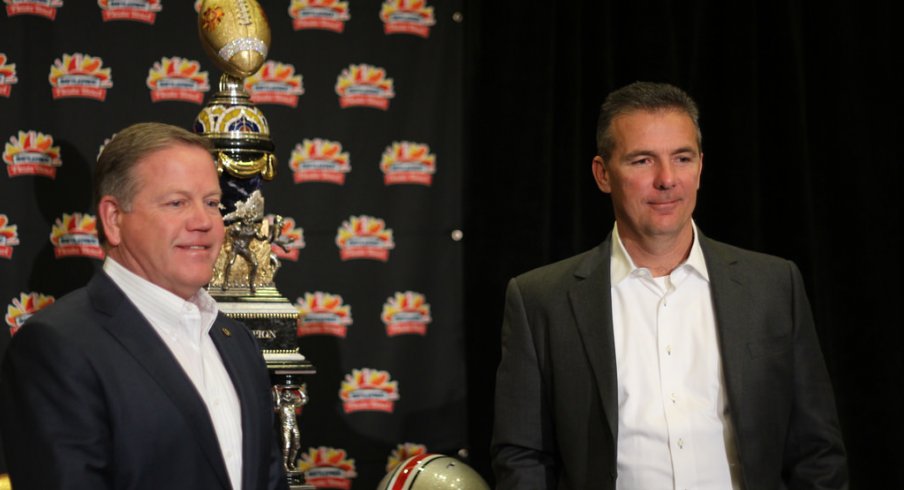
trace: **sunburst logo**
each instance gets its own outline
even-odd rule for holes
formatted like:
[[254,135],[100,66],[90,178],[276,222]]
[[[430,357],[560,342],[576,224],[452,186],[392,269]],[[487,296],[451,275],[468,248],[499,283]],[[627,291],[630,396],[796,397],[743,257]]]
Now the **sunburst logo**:
[[360,216],[353,216],[343,222],[337,232],[336,243],[340,250],[340,257],[343,261],[353,259],[371,259],[386,262],[389,255],[389,251],[395,247],[392,229],[385,229],[385,222],[381,219],[364,215]]
[[294,65],[273,61],[267,61],[256,73],[245,79],[244,86],[251,96],[252,102],[282,105],[294,108],[297,107],[298,99],[304,92],[302,76],[295,73]]
[[385,0],[382,5],[379,18],[384,22],[384,34],[411,34],[425,38],[429,38],[430,27],[436,23],[432,7],[427,6],[427,2],[423,0]]
[[80,53],[73,54],[64,54],[62,58],[56,59],[50,69],[49,82],[52,87],[53,98],[75,97],[95,99],[101,101],[105,100],[107,90],[113,86],[111,68],[103,68],[103,60],[99,57],[95,57]]
[[50,240],[55,249],[55,255],[56,259],[67,257],[80,256],[98,259],[104,259],[104,253],[98,239],[95,216],[88,214],[76,213],[70,214],[64,213],[62,217],[56,219],[51,231]]
[[425,445],[406,442],[398,445],[393,449],[387,459],[386,472],[388,473],[394,470],[401,462],[405,461],[409,458],[416,456],[425,455],[429,453]]
[[344,304],[343,298],[338,295],[317,291],[313,293],[306,292],[303,298],[299,297],[296,303],[296,308],[299,313],[297,332],[297,336],[322,335],[328,335],[342,338],[346,337],[348,327],[354,324],[350,305]]
[[436,170],[436,156],[431,153],[428,145],[414,142],[403,141],[393,143],[385,149],[381,159],[380,168],[384,175],[384,185],[403,184],[417,184],[431,187],[433,175]]
[[14,247],[20,244],[17,231],[17,225],[11,224],[6,214],[0,214],[0,258],[11,259],[13,254],[13,247]]
[[337,79],[335,90],[338,95],[341,108],[357,106],[377,108],[383,110],[388,110],[390,99],[394,98],[393,80],[386,77],[385,69],[365,64],[352,64],[341,72]]
[[7,15],[11,17],[17,15],[32,15],[45,17],[54,21],[57,9],[63,6],[63,0],[5,0]]
[[7,308],[7,312],[5,320],[10,329],[10,336],[14,335],[33,314],[51,304],[56,300],[53,296],[41,294],[36,292],[28,293],[21,292],[19,298],[13,298],[11,303]]
[[156,14],[162,10],[162,5],[161,0],[98,0],[98,4],[102,11],[102,18],[104,22],[116,20],[135,21],[154,25],[156,18]]
[[164,100],[186,101],[201,104],[205,93],[211,89],[208,80],[208,72],[202,71],[198,61],[176,57],[164,57],[150,68],[146,83],[147,87],[151,90],[151,101],[156,102]]
[[[296,262],[299,257],[299,251],[307,246],[304,240],[304,229],[296,227],[296,223],[294,219],[290,217],[282,217],[280,230],[277,230],[278,243],[271,244],[271,250],[278,258]],[[265,217],[272,225],[278,221],[276,215],[270,214]]]
[[430,307],[423,294],[411,291],[397,292],[384,303],[381,318],[386,327],[387,335],[392,336],[408,334],[426,335],[427,325],[432,322]]
[[289,165],[293,172],[294,183],[317,182],[323,182],[341,185],[345,183],[346,174],[351,171],[350,158],[348,152],[343,152],[343,148],[340,142],[316,138],[314,139],[304,139],[302,143],[296,145],[292,152]]
[[344,31],[345,23],[351,18],[347,1],[333,0],[292,0],[288,12],[292,20],[293,30],[313,29],[326,30],[340,33]]
[[390,374],[386,371],[367,368],[353,369],[352,373],[346,374],[340,389],[339,396],[343,403],[343,408],[346,413],[361,411],[393,412],[395,401],[399,400],[398,382],[391,380]]
[[355,460],[350,458],[344,449],[321,446],[316,448],[309,448],[307,452],[302,454],[299,460],[298,467],[304,474],[306,483],[317,488],[329,488],[347,490],[351,488],[352,479],[357,478]]
[[17,136],[11,136],[8,143],[4,146],[3,160],[7,165],[7,170],[9,177],[28,175],[40,176],[55,179],[57,170],[62,164],[60,148],[53,145],[53,137],[36,131],[20,131]]
[[11,86],[18,83],[16,65],[8,63],[8,59],[5,53],[0,52],[0,96],[9,97],[11,93]]

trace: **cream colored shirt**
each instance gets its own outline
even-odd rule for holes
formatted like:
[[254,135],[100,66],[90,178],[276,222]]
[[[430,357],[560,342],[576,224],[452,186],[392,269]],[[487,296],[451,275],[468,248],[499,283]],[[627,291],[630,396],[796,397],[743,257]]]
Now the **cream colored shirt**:
[[104,262],[104,270],[123,291],[128,298],[151,325],[173,354],[205,403],[215,430],[233,489],[242,489],[242,440],[241,409],[235,388],[209,333],[217,315],[216,301],[203,288],[187,301],[135,274],[109,257]]
[[616,227],[612,234],[612,252],[610,266],[612,308],[618,388],[617,490],[711,490],[740,489],[737,471],[733,428],[729,417],[708,273],[694,224],[694,241],[688,258],[668,275],[654,278],[649,269],[636,267],[621,241]]

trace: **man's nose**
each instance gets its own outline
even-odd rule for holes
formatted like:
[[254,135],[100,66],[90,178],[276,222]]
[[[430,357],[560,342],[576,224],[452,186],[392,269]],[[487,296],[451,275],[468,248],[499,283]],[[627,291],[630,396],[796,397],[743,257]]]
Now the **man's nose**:
[[203,202],[193,203],[190,211],[190,215],[188,223],[189,228],[193,230],[209,230],[213,225],[214,219],[220,217],[219,212],[216,208],[212,208]]
[[654,185],[657,189],[664,190],[673,188],[675,185],[675,170],[673,164],[667,160],[657,164]]

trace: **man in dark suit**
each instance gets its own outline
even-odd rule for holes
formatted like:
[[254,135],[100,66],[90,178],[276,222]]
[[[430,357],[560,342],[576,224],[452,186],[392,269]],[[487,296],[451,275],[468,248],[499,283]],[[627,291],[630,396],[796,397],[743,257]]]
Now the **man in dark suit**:
[[671,85],[637,82],[611,93],[602,107],[597,134],[599,150],[591,169],[600,190],[611,195],[616,222],[611,234],[598,248],[514,278],[508,286],[496,391],[493,463],[499,489],[845,489],[848,485],[846,462],[833,396],[800,273],[790,261],[740,249],[708,239],[698,231],[692,219],[703,165],[697,107],[688,95]]
[[87,284],[34,316],[12,339],[0,375],[0,421],[12,485],[16,490],[97,489],[257,489],[288,488],[276,444],[268,372],[250,330],[219,313],[214,300],[204,290],[225,235],[219,208],[221,192],[208,140],[182,129],[157,123],[142,123],[124,129],[102,150],[95,172],[95,199],[107,253],[104,269]]

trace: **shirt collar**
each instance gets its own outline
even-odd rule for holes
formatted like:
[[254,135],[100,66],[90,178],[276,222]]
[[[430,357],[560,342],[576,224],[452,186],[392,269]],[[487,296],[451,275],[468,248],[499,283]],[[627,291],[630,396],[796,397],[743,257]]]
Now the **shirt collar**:
[[[610,270],[610,277],[611,285],[615,286],[627,277],[633,272],[642,268],[636,266],[623,244],[618,233],[617,225],[613,225],[612,238]],[[696,225],[692,219],[693,235],[693,243],[688,258],[676,268],[687,267],[695,271],[705,280],[709,283],[709,277],[704,257],[699,240],[700,233]]]

